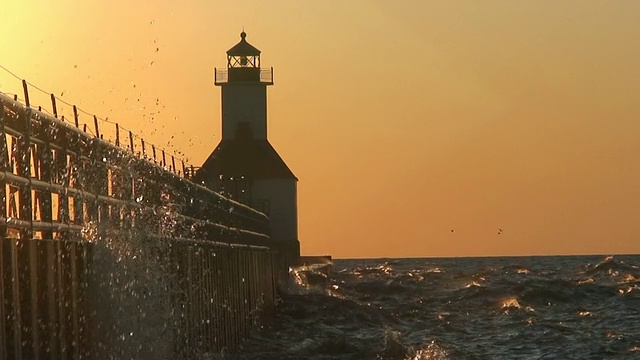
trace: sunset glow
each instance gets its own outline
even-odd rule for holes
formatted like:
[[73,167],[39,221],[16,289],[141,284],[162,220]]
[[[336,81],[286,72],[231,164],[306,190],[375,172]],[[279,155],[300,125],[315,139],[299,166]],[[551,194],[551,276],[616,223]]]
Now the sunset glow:
[[[0,64],[31,83],[88,112],[114,122],[199,167],[221,138],[220,89],[213,86],[214,67],[225,68],[225,52],[238,41],[243,27],[250,42],[262,51],[262,67],[274,67],[274,85],[268,89],[268,138],[298,178],[299,236],[303,254],[331,254],[337,258],[526,255],[549,254],[612,254],[640,252],[640,65],[640,2],[628,1],[606,2],[419,1],[277,2],[245,1],[242,6],[219,1],[26,0],[3,2],[0,14]],[[19,80],[0,69],[0,92],[22,94]],[[50,109],[48,95],[33,90],[32,103]],[[58,109],[69,118],[72,109],[61,103]]]

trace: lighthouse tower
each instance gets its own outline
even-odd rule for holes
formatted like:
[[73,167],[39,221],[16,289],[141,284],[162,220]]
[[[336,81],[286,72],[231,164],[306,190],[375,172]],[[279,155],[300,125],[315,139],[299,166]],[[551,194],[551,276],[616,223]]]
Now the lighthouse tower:
[[261,68],[260,51],[246,41],[246,32],[241,32],[241,41],[227,51],[227,69],[215,69],[215,85],[221,87],[222,97],[222,140],[194,176],[194,180],[237,201],[244,203],[268,215],[270,219],[271,240],[277,249],[285,253],[290,260],[299,256],[299,248],[297,218],[297,179],[267,139],[267,87],[273,84],[273,68]]

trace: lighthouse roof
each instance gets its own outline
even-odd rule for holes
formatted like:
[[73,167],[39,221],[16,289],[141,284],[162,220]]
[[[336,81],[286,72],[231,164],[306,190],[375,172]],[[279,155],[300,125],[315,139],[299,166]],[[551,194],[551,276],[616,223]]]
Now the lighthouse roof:
[[237,139],[233,140],[223,140],[204,163],[196,175],[195,181],[203,181],[207,182],[207,179],[218,179],[220,175],[227,177],[239,177],[244,176],[251,179],[297,179],[293,173],[269,142],[265,139]]
[[227,51],[227,55],[232,56],[256,56],[260,54],[260,50],[259,50],[250,44],[246,41],[246,33],[243,31],[240,35],[241,39],[240,42]]

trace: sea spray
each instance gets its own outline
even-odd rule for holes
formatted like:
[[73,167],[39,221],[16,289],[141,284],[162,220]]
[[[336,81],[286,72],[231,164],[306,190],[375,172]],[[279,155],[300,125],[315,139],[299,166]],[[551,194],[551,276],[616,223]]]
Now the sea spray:
[[170,359],[175,345],[171,340],[175,338],[176,309],[174,309],[174,298],[179,292],[171,262],[166,261],[165,257],[169,252],[171,245],[170,241],[150,238],[145,231],[133,230],[124,232],[107,232],[102,236],[97,237],[94,244],[90,278],[91,310],[93,327],[92,336],[96,359],[150,358],[157,359]]

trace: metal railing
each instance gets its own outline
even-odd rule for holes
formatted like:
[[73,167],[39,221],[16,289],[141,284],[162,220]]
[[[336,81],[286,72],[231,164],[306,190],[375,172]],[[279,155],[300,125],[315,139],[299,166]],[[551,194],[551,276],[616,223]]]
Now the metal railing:
[[[28,92],[25,84],[25,103],[0,93],[0,235],[0,353],[0,360],[117,358],[187,358],[197,351],[209,352],[235,348],[256,324],[258,314],[273,311],[276,279],[287,270],[269,239],[269,224],[267,215],[223,196],[167,169],[164,160],[159,163],[102,139],[97,128],[95,135],[29,105]],[[166,323],[171,330],[159,338],[153,330],[159,313],[153,299],[167,301]],[[167,344],[166,356],[157,356],[146,333]],[[183,171],[191,176],[191,169],[183,166]],[[128,334],[126,341],[120,339],[120,334]]]
[[[214,82],[216,85],[225,84],[231,82],[253,82],[256,80],[260,83],[267,84],[273,84],[273,67],[269,68],[261,68],[257,69],[258,73],[257,79],[254,80],[244,80],[230,79],[229,69],[214,69]],[[253,70],[256,68],[233,68],[238,70],[249,69]]]
[[[156,213],[162,208],[169,206],[188,223],[199,224],[197,234],[181,233],[173,236],[228,242],[234,242],[239,232],[259,242],[267,241],[269,230],[268,219],[264,214],[227,198],[163,168],[158,164],[148,161],[33,108],[27,107],[0,93],[0,191],[8,201],[0,201],[0,230],[11,237],[28,238],[51,238],[66,232],[76,233],[89,223],[99,219],[101,223],[124,226],[121,211],[132,211],[140,216],[147,212]],[[234,229],[220,232],[219,228]]]

